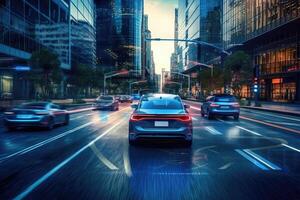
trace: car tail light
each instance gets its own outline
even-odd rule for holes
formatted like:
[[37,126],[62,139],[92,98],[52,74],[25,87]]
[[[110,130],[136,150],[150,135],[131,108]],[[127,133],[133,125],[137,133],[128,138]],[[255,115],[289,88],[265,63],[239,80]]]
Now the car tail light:
[[232,106],[236,108],[239,108],[240,107],[239,103],[234,103]]
[[219,107],[220,105],[213,103],[212,104],[211,102],[210,107]]
[[192,119],[190,115],[164,115],[166,116],[158,115],[146,115],[132,114],[130,118],[130,121],[140,121],[145,119],[149,119],[156,120],[154,119],[161,120],[179,120],[183,122],[188,122],[192,121]]

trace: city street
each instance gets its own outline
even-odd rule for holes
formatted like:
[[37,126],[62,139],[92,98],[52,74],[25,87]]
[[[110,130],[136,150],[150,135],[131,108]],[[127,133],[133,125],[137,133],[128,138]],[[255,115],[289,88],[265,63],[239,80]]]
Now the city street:
[[188,111],[193,118],[193,144],[191,148],[186,147],[178,142],[155,141],[144,141],[135,146],[128,146],[128,122],[132,109],[129,103],[121,103],[119,111],[87,111],[71,114],[69,125],[57,127],[50,131],[37,129],[6,132],[3,126],[0,130],[0,199],[149,199],[283,199],[300,199],[300,118],[298,117],[245,109],[241,109],[240,121],[236,121],[230,117],[209,120],[200,116],[200,103],[184,101],[192,107]]

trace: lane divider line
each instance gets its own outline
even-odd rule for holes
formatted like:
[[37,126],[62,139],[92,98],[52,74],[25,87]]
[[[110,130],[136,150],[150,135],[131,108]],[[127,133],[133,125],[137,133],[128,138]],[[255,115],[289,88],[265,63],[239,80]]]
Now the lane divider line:
[[3,162],[3,161],[15,156],[22,155],[36,149],[49,143],[56,140],[61,138],[67,135],[79,130],[91,125],[94,122],[89,122],[85,124],[84,124],[73,129],[67,131],[63,133],[48,139],[31,146],[14,153],[4,157],[0,158],[0,163]]
[[294,147],[290,146],[286,144],[282,144],[282,146],[284,146],[295,151],[299,152],[300,154],[300,150]]
[[253,131],[240,126],[234,126],[240,129],[248,132],[258,136],[262,136],[262,135],[258,133]]
[[[10,158],[21,155],[25,154],[32,151],[36,149],[52,142],[68,135],[86,127],[89,126],[95,122],[89,122],[87,123],[82,125],[67,131],[55,136],[38,143],[28,147],[16,152],[6,156],[0,158],[0,163],[1,163]],[[119,112],[129,108],[130,107],[126,107],[116,112],[109,114],[111,115],[101,117],[100,120],[103,118],[107,118],[107,117],[115,114]]]
[[250,150],[251,149],[244,149],[243,151],[247,153],[253,157],[257,160],[259,161],[273,170],[280,170],[282,169],[273,163],[264,158]]
[[242,116],[240,116],[240,118],[246,120],[254,122],[265,125],[275,128],[276,128],[290,132],[298,134],[300,134],[300,131],[293,129],[285,127],[280,126],[275,124],[269,123],[262,121],[251,118],[246,117]]
[[102,154],[95,145],[94,142],[90,147],[92,150],[103,164],[107,166],[110,170],[118,170],[118,167],[117,167]]
[[198,108],[190,105],[190,109],[191,108],[195,110],[201,111],[201,108]]
[[263,170],[269,170],[268,168],[256,160],[254,159],[250,156],[241,150],[239,149],[235,149],[235,151],[245,158],[252,163],[258,167]]
[[214,135],[223,135],[223,134],[214,128],[209,126],[206,126],[205,129],[209,132]]
[[44,182],[56,173],[61,169],[67,164],[75,158],[81,153],[92,145],[97,141],[106,135],[112,130],[123,122],[123,120],[122,120],[115,124],[103,133],[86,145],[81,148],[73,154],[63,161],[57,165],[48,172],[41,177],[29,186],[22,192],[15,197],[14,200],[19,200],[23,199],[27,196],[34,190],[38,187]]

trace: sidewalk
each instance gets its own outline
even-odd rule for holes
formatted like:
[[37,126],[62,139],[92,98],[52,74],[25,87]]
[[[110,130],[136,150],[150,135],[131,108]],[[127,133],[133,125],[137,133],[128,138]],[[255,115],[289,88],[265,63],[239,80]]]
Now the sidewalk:
[[254,107],[254,103],[253,100],[251,106],[242,106],[242,108],[259,110],[273,112],[284,114],[292,115],[296,116],[300,116],[300,104],[285,103],[275,102],[260,102],[262,106],[260,107]]

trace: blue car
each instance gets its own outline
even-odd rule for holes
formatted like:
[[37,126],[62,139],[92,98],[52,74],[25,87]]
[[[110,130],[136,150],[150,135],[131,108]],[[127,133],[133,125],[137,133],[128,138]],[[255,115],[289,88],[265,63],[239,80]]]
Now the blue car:
[[133,100],[140,100],[141,96],[138,94],[132,94],[131,96]]
[[181,99],[178,95],[166,94],[150,94],[148,95],[143,95],[140,100],[139,104],[133,104],[131,107],[135,109],[130,118],[129,125],[129,143],[134,144],[140,139],[146,138],[167,139],[179,139],[184,141],[187,146],[191,146],[192,142],[193,130],[192,119],[187,110],[189,106],[182,103]]

